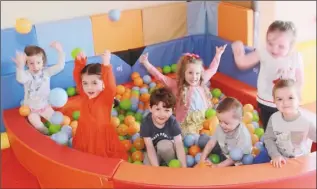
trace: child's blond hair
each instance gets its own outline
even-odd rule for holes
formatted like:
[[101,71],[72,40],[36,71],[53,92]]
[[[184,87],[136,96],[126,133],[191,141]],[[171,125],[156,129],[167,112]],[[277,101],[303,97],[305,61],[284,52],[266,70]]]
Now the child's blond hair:
[[208,103],[210,103],[211,94],[210,91],[206,85],[204,80],[203,79],[203,73],[204,71],[203,62],[202,60],[198,55],[192,54],[187,53],[180,58],[177,64],[177,87],[178,87],[176,96],[180,99],[180,102],[186,105],[187,104],[186,100],[188,89],[188,84],[185,79],[185,74],[187,67],[188,64],[193,64],[201,66],[202,73],[201,74],[200,80],[200,84],[204,89],[207,100],[208,98]]

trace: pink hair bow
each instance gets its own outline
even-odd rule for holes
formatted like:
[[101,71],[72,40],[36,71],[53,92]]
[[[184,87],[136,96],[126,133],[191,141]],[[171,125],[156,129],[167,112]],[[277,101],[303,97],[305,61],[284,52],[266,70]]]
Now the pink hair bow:
[[185,53],[184,55],[192,58],[199,59],[200,58],[199,55],[192,53]]

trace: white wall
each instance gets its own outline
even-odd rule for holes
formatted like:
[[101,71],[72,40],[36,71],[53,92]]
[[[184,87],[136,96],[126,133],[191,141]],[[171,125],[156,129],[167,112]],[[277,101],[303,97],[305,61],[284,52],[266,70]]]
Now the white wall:
[[316,1],[276,1],[275,4],[275,19],[286,20],[293,21],[297,29],[298,33],[297,41],[305,41],[309,40],[316,39]]
[[1,29],[5,28],[14,27],[16,19],[22,17],[28,18],[33,24],[56,20],[72,18],[80,16],[88,16],[101,13],[107,13],[111,9],[117,9],[121,10],[130,9],[134,9],[163,4],[174,2],[175,1],[1,1]]

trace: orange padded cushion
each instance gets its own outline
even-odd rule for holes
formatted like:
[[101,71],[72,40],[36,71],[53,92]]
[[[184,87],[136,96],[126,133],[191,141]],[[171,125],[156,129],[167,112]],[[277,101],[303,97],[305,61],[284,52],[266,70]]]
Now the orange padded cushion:
[[253,42],[253,11],[250,9],[228,3],[226,3],[220,2],[218,8],[218,35],[219,37],[230,41],[234,41],[238,40],[242,41],[245,45],[250,46],[252,46]]
[[139,47],[144,46],[143,40],[142,19],[142,14],[141,10],[128,10],[123,12],[122,10],[120,20],[116,22],[112,22],[108,17],[108,14],[104,14],[91,16],[93,35],[95,54],[97,55],[102,53],[106,49],[107,49],[113,52],[118,51],[130,49]]
[[174,3],[170,4],[152,7],[144,8],[142,12],[143,19],[143,23],[144,41],[145,45],[158,44],[156,43],[164,42],[179,38],[186,36],[187,32],[187,3]]

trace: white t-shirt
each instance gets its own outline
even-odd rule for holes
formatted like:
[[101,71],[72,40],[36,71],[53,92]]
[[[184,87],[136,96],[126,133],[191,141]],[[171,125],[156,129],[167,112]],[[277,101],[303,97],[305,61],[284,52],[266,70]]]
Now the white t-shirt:
[[50,77],[57,74],[58,73],[64,68],[64,63],[62,64],[57,64],[48,68],[44,68],[43,70],[38,72],[37,74],[33,74],[28,70],[22,70],[17,68],[16,71],[16,78],[18,82],[24,85],[24,99],[23,104],[28,106],[32,109],[37,110],[41,109],[47,106],[48,104],[48,99],[50,91]]
[[277,112],[272,115],[268,123],[267,129],[264,135],[264,142],[271,158],[281,155],[289,158],[301,156],[310,153],[312,141],[316,141],[316,115],[307,111],[308,110],[300,109],[300,116],[293,120],[285,120],[282,115],[281,112]]
[[291,67],[294,72],[293,74],[295,78],[295,73],[296,69],[300,68],[300,70],[303,66],[302,56],[297,52],[295,52],[286,57],[280,58],[274,58],[267,52],[266,48],[261,48],[257,50],[259,54],[260,58],[260,69],[257,82],[257,101],[262,104],[271,107],[276,107],[273,101],[272,90],[273,92],[274,81],[278,79],[283,78],[283,73]]

